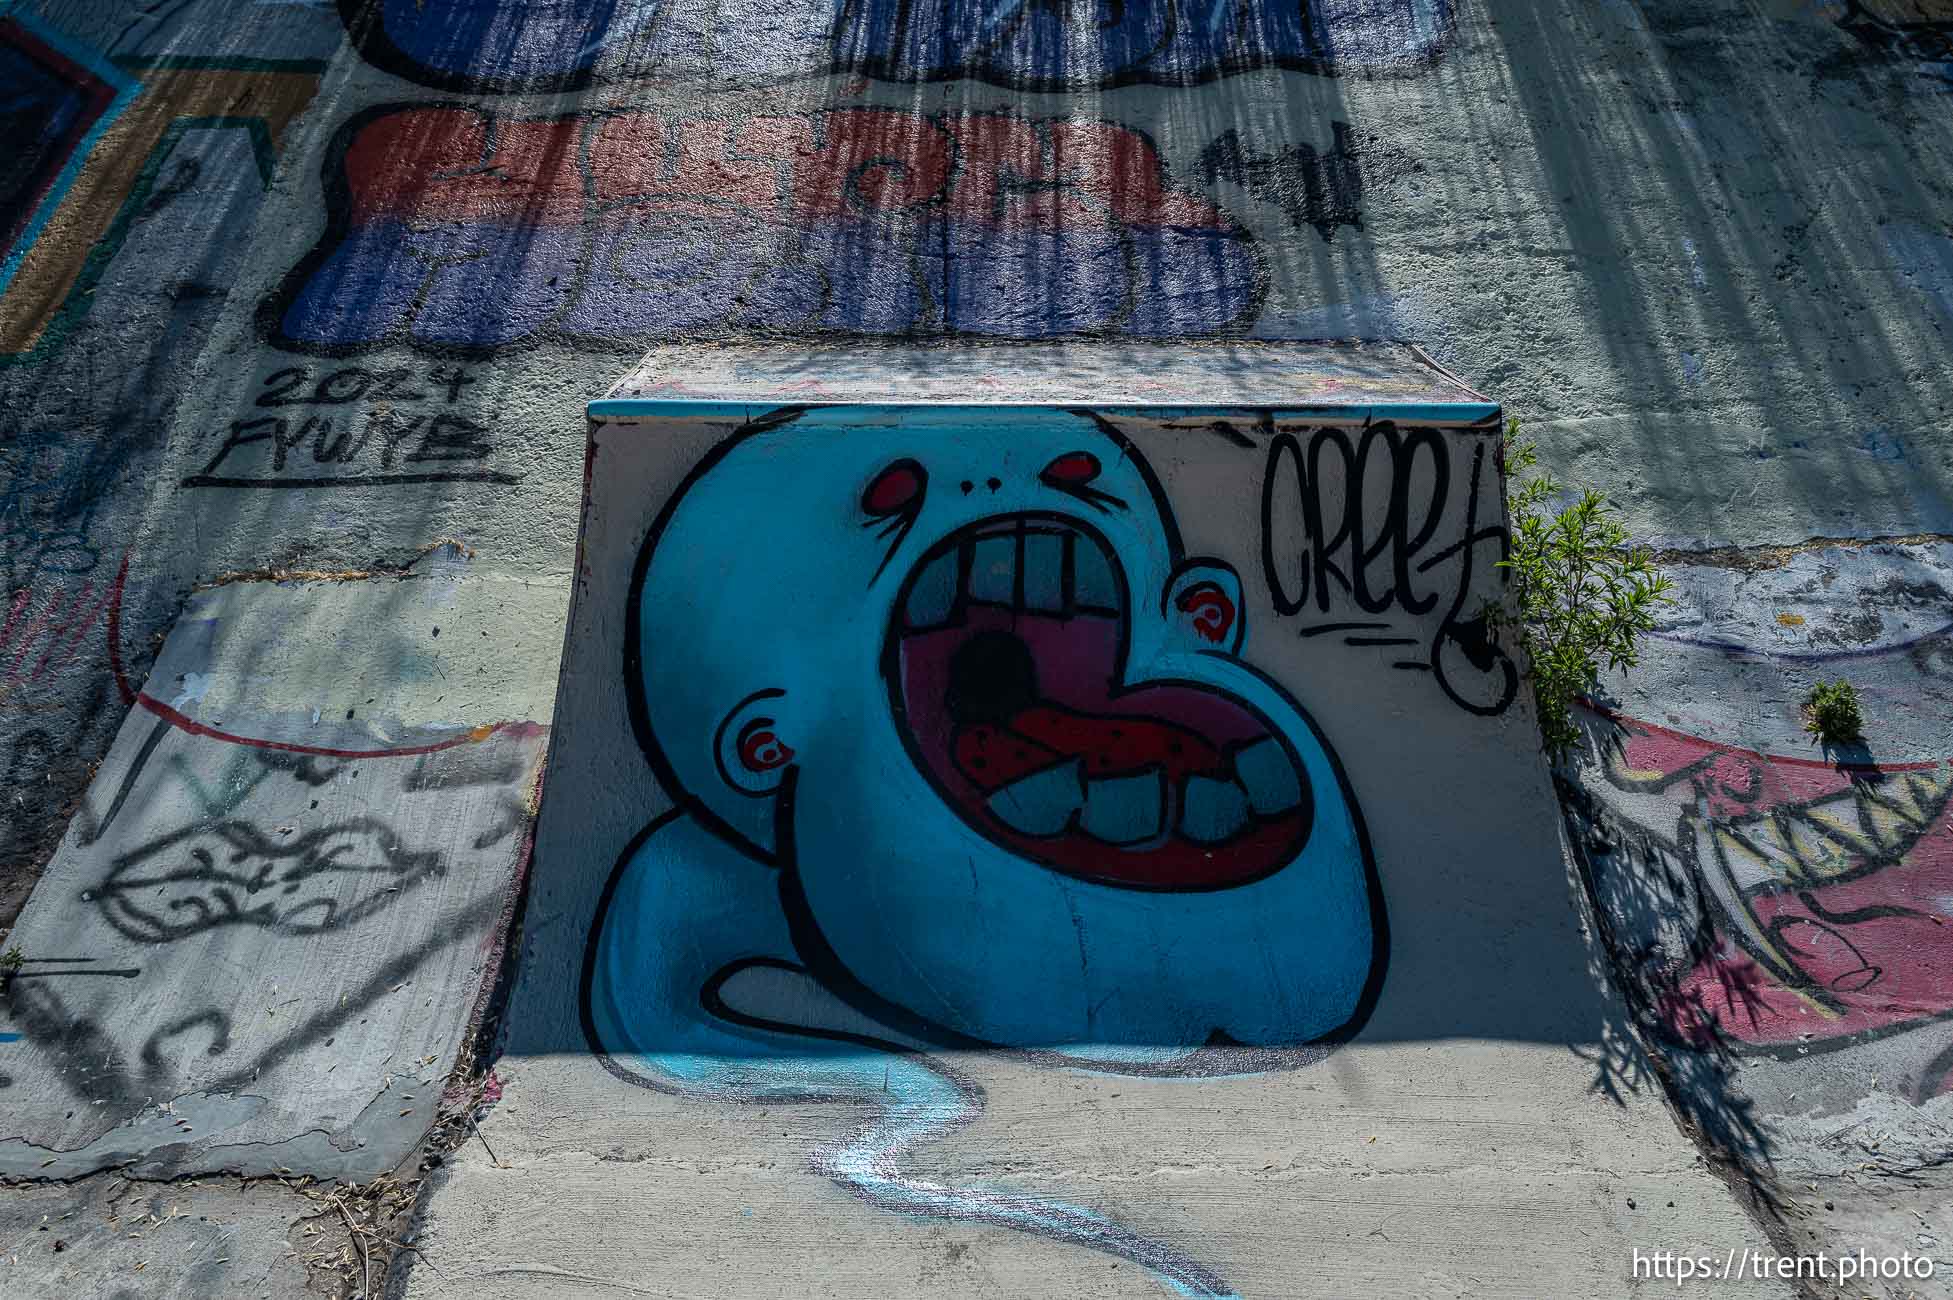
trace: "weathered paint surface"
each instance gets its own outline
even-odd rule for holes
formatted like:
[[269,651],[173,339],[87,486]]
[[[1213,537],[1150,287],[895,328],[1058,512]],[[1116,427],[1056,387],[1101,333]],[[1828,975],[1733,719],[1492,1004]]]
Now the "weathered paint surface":
[[[1478,889],[1566,894],[1549,843],[1454,876],[1434,847],[1515,842],[1486,815],[1543,780],[1503,656],[1459,618],[1493,591],[1503,534],[1486,463],[1497,421],[1443,428],[1264,407],[1186,409],[1203,366],[1159,367],[1161,410],[822,405],[778,408],[729,383],[724,403],[691,402],[659,380],[685,356],[672,351],[617,388],[592,430],[588,501],[531,906],[542,920],[511,999],[512,1108],[622,1115],[616,1155],[689,1167],[716,1146],[730,1177],[680,1177],[710,1223],[742,1203],[797,1206],[814,1240],[876,1231],[873,1257],[850,1266],[858,1287],[897,1285],[906,1236],[1008,1228],[991,1257],[1188,1296],[1275,1294],[1281,1283],[1240,1233],[1281,1234],[1295,1203],[1245,1209],[1233,1169],[1206,1169],[1207,1138],[1156,1131],[1132,1149],[1197,1170],[1202,1192],[1135,1188],[1085,1154],[1048,1159],[1013,1135],[1053,1094],[1233,1116],[1253,1150],[1288,1126],[1336,1123],[1314,1105],[1381,1052],[1440,1032],[1524,1044],[1526,1085],[1567,1121],[1620,1123],[1657,1163],[1686,1150],[1644,1082],[1602,1070],[1633,1110],[1593,1098],[1594,1069],[1560,1044],[1605,1034],[1606,1003],[1585,975],[1570,911],[1536,913],[1518,941],[1459,900]],[[1433,376],[1292,350],[1296,375],[1342,375],[1356,409],[1384,394],[1471,396]],[[1036,394],[1139,350],[1104,344],[1059,360],[1017,353],[994,363]],[[481,1286],[503,1286],[468,1224],[473,1192],[436,1217],[438,1241]],[[1369,795],[1405,778],[1455,792],[1444,811],[1372,825]],[[1507,953],[1498,980],[1551,990],[1522,1003],[1479,994],[1491,944]],[[525,1239],[511,1267],[551,1270],[583,1252]],[[793,1186],[751,1180],[745,1154],[773,1147]],[[1414,1175],[1417,1197],[1448,1198],[1449,1157]],[[913,395],[900,374],[930,354],[893,354],[881,395]],[[1442,1092],[1499,1091],[1454,1061]],[[1717,1239],[1744,1226],[1711,1210],[1694,1229]],[[756,389],[787,377],[721,358]],[[993,1167],[962,1173],[965,1132]],[[1672,1167],[1663,1178],[1698,1199],[1706,1184]],[[669,1135],[656,1156],[639,1146],[638,1123]],[[1438,984],[1462,993],[1441,1012],[1420,991]],[[769,1269],[738,1268],[733,1286],[763,1286]],[[436,1295],[455,1284],[416,1272],[414,1288]],[[1491,1154],[1468,1140],[1455,1152],[1462,1168]],[[1360,702],[1397,700],[1388,720]],[[1602,1212],[1580,1231],[1616,1232]],[[641,389],[674,405],[632,405]]]
[[[1677,888],[1673,917],[1657,929],[1688,933],[1704,946],[1637,954],[1670,977],[1658,1007],[1666,1032],[1684,1043],[1699,1044],[1725,1037],[1747,1047],[1842,1047],[1870,1031],[1890,1032],[1943,1017],[1953,1008],[1953,954],[1941,933],[1953,896],[1953,829],[1948,818],[1953,775],[1942,763],[1852,766],[1719,746],[1647,724],[1628,722],[1609,749],[1604,778],[1619,804],[1672,809],[1673,827],[1642,826],[1629,851],[1655,859],[1635,864]],[[1927,1096],[1940,1090],[1937,1079],[1921,1081]]]
[[[493,965],[527,851],[544,729],[521,715],[542,711],[537,693],[485,672],[542,629],[488,646],[479,626],[490,616],[527,613],[521,597],[472,579],[459,553],[448,547],[411,575],[312,585],[230,583],[201,594],[177,623],[53,859],[9,938],[25,960],[7,979],[5,1060],[0,1063],[0,1172],[67,1179],[112,1166],[142,1178],[303,1167],[319,1175],[369,1179],[394,1167],[426,1129]],[[323,688],[331,663],[356,667],[356,685]],[[498,704],[518,710],[514,717],[482,716]],[[448,700],[443,681],[469,688]],[[120,623],[112,590],[107,626]]]
[[[1692,573],[1692,606],[1662,637],[1617,712],[1724,748],[1802,757],[1796,699],[1819,671],[1866,683],[1877,719],[1860,764],[1944,763],[1945,585],[1919,571],[1949,534],[1947,329],[1953,325],[1948,8],[1938,0],[1622,0],[1618,3],[996,6],[543,4],[129,5],[33,0],[0,16],[9,139],[24,142],[0,173],[0,732],[0,918],[15,914],[125,718],[109,647],[138,682],[194,582],[264,566],[358,571],[456,535],[495,573],[563,588],[571,571],[584,405],[649,340],[1118,336],[1411,337],[1527,421],[1556,471],[1621,500],[1633,530]],[[1935,1123],[1882,1063],[1943,1052],[1929,1022],[1793,1060],[1742,1056],[1733,1067],[1780,1162],[1805,1156],[1860,1103]],[[1344,589],[1352,543],[1331,531],[1235,563],[1248,585],[1272,571],[1292,624],[1392,621],[1405,604],[1383,573]],[[1506,679],[1431,630],[1390,674],[1455,706],[1499,708]],[[1681,1090],[1713,1103],[1731,1081],[1681,1070]],[[1279,486],[1269,495],[1292,528],[1310,497]],[[1367,444],[1339,433],[1316,454],[1361,459]],[[1625,814],[1624,795],[1596,773],[1588,793]],[[1298,433],[1277,482],[1313,452]],[[106,613],[126,562],[115,641]],[[1677,807],[1641,822],[1672,836]],[[1378,438],[1368,456],[1417,460]]]
[[[600,82],[665,76],[750,83],[824,73],[857,73],[897,83],[971,78],[1024,91],[1082,89],[1132,83],[1181,85],[1260,68],[1286,68],[1325,74],[1395,68],[1427,61],[1443,48],[1453,20],[1451,0],[1305,0],[1293,4],[1205,5],[1174,0],[1152,5],[1093,4],[1071,8],[1012,0],[987,6],[961,6],[937,0],[812,0],[762,6],[746,0],[697,13],[647,0],[567,0],[513,9],[489,0],[473,0],[434,11],[406,0],[340,0],[339,9],[362,54],[372,63],[413,81],[447,90],[497,92],[582,88]],[[753,26],[763,24],[768,40],[750,41]]]
[[998,114],[939,116],[848,108],[790,117],[686,118],[625,111],[533,119],[431,105],[355,116],[327,148],[332,209],[325,234],[264,306],[265,337],[289,349],[343,357],[400,342],[437,351],[487,352],[544,342],[631,350],[675,330],[749,325],[899,336],[953,333],[1030,337],[1103,330],[1149,336],[1203,335],[1252,323],[1265,293],[1266,270],[1246,232],[1207,198],[1171,183],[1151,140],[1119,124]]

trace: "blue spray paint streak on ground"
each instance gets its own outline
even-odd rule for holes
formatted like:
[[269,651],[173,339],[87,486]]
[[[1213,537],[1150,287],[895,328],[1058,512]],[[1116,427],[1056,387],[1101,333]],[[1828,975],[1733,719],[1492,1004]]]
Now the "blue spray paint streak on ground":
[[631,1079],[663,1090],[722,1100],[817,1100],[866,1102],[883,1112],[851,1138],[814,1154],[813,1168],[868,1204],[908,1216],[988,1223],[1117,1256],[1145,1268],[1175,1293],[1196,1300],[1239,1300],[1238,1293],[1209,1268],[1172,1247],[1143,1236],[1096,1212],[1057,1200],[985,1189],[952,1187],[906,1175],[896,1162],[906,1151],[970,1123],[982,1110],[982,1092],[917,1054],[893,1049],[885,1053],[856,1049],[802,1056],[729,1058],[699,1053],[646,1053],[626,1059],[648,1070],[648,1077],[629,1071]]
[[12,1033],[0,1032],[0,1043],[10,1043],[19,1040],[24,1036],[18,1033]]

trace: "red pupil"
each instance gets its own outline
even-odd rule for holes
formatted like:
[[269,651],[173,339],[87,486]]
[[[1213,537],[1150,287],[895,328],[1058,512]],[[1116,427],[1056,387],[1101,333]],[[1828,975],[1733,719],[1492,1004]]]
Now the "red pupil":
[[1045,477],[1069,483],[1079,483],[1086,482],[1096,477],[1100,467],[1095,457],[1088,453],[1076,452],[1057,458],[1045,469]]
[[896,511],[913,500],[920,488],[920,478],[911,466],[899,465],[885,471],[872,482],[864,498],[864,507],[870,514],[886,514]]

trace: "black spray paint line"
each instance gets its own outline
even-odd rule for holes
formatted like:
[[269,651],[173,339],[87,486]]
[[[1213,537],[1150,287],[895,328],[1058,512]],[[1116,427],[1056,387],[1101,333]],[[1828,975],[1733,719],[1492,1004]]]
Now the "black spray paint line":
[[110,806],[99,825],[83,837],[83,843],[92,843],[105,834],[124,806],[131,791],[144,768],[163,738],[172,728],[168,720],[159,720],[145,740],[119,786]]
[[[1502,522],[1479,525],[1485,446],[1474,446],[1460,536],[1429,551],[1452,494],[1452,455],[1440,429],[1425,427],[1401,429],[1391,421],[1376,421],[1357,429],[1334,426],[1276,434],[1269,443],[1261,487],[1260,546],[1264,583],[1277,616],[1329,615],[1346,604],[1365,614],[1423,616],[1440,607],[1441,589],[1420,587],[1416,580],[1447,561],[1457,561],[1449,596],[1424,661],[1396,661],[1395,669],[1431,671],[1448,698],[1470,714],[1492,716],[1503,713],[1517,695],[1518,673],[1508,654],[1497,644],[1483,615],[1466,616],[1480,545],[1495,544],[1506,559],[1509,538]],[[1419,644],[1389,622],[1336,621],[1303,625],[1296,635],[1306,638],[1344,631],[1389,633],[1343,638],[1349,647]],[[1279,508],[1285,483],[1299,514],[1300,546],[1285,553],[1278,539]],[[1366,479],[1388,483],[1381,516],[1366,518]]]
[[272,488],[276,489],[368,487],[458,482],[476,482],[515,486],[522,481],[520,475],[501,472],[463,472],[333,477],[329,476],[287,479],[243,478],[197,475],[186,477],[180,485],[184,487],[237,488]]

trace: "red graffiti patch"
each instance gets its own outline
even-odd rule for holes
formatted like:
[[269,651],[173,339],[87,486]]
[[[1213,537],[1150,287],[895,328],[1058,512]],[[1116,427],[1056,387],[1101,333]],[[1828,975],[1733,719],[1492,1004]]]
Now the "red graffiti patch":
[[761,720],[749,725],[738,738],[737,747],[741,762],[748,770],[756,773],[774,770],[790,762],[794,756],[794,750],[780,740],[767,721]]
[[991,113],[930,115],[855,108],[736,119],[675,117],[632,111],[524,118],[471,107],[425,105],[384,110],[351,120],[333,141],[328,232],[265,304],[269,335],[281,345],[357,350],[396,338],[433,348],[490,350],[543,336],[573,342],[655,336],[714,322],[898,335],[949,332],[1028,337],[1106,330],[1151,337],[1215,332],[1253,318],[1266,292],[1267,272],[1246,229],[1197,189],[1176,187],[1151,139],[1119,124]]
[[[1622,874],[1601,884],[1606,891],[1661,886],[1675,893],[1659,907],[1684,914],[1691,896],[1712,923],[1686,955],[1684,968],[1643,980],[1668,1030],[1682,1041],[1700,1044],[1726,1037],[1762,1047],[1836,1039],[1953,1014],[1953,764],[1840,765],[1725,746],[1629,719],[1618,719],[1624,730],[1607,763],[1605,798],[1617,798],[1637,829],[1594,869]],[[1672,822],[1651,823],[1649,809],[1672,809]]]
[[1237,615],[1233,602],[1220,586],[1210,583],[1202,583],[1190,588],[1176,599],[1176,608],[1189,615],[1196,634],[1213,643],[1222,643],[1233,629]]

